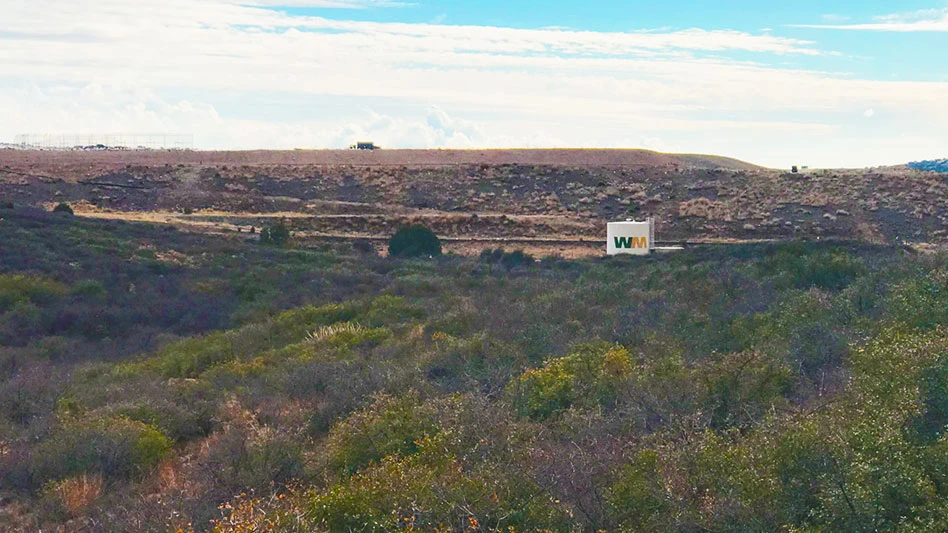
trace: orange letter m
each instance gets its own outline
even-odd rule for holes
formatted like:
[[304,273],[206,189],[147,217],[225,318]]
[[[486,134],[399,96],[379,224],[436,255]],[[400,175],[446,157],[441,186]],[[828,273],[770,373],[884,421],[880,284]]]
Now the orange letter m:
[[648,248],[647,239],[646,237],[614,237],[614,241],[616,249],[630,248]]

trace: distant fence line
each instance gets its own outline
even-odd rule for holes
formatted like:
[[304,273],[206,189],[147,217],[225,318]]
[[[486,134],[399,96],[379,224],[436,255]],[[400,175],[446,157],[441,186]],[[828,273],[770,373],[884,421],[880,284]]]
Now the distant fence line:
[[140,148],[153,149],[193,149],[194,143],[193,135],[185,134],[150,133],[115,133],[111,134],[25,134],[15,135],[14,144],[26,148],[51,149],[94,148],[96,147],[136,149]]

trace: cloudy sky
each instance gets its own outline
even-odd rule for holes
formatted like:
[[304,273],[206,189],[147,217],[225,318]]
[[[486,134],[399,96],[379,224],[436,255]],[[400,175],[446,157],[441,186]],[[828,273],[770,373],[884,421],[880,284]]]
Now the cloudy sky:
[[722,154],[772,166],[807,164],[816,167],[893,164],[948,155],[948,0],[805,0],[773,2],[754,0],[621,1],[441,0],[0,0],[0,143],[25,133],[191,133],[197,148],[334,148],[369,139],[385,147],[621,147]]

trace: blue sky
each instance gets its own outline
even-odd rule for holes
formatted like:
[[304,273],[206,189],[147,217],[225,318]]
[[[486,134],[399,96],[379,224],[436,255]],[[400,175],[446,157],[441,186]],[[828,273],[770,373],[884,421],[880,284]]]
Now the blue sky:
[[[398,7],[371,6],[348,10],[347,17],[356,20],[423,23],[432,22],[451,24],[537,28],[553,26],[600,31],[632,31],[647,28],[673,28],[704,27],[708,29],[734,29],[752,31],[788,24],[818,24],[824,15],[846,16],[848,21],[868,21],[881,14],[916,11],[933,7],[933,2],[924,0],[903,0],[899,2],[888,0],[848,0],[833,2],[810,0],[799,0],[792,2],[762,2],[758,0],[697,0],[681,1],[603,0],[567,1],[559,0],[540,2],[533,0],[482,0],[475,2],[464,2],[453,0],[408,0]],[[293,14],[313,14],[332,17],[341,10],[334,8],[281,6],[277,4],[270,7]]]
[[[918,12],[940,5],[929,0],[868,0],[765,2],[750,0],[695,0],[671,2],[602,0],[542,2],[542,10],[536,0],[486,0],[474,2],[439,1],[407,1],[400,7],[377,6],[359,9],[344,9],[345,17],[352,20],[508,27],[530,29],[552,27],[601,32],[667,31],[700,28],[711,30],[736,30],[754,33],[768,32],[772,34],[815,41],[824,49],[841,53],[840,55],[783,58],[788,66],[824,69],[884,79],[948,81],[948,53],[940,52],[948,47],[948,36],[944,33],[875,33],[829,31],[819,28],[794,27],[800,25],[872,22],[878,17],[895,12]],[[273,6],[270,8],[296,15],[340,17],[339,8]],[[759,60],[754,54],[744,59]]]
[[722,1],[559,1],[219,0],[104,0],[89,4],[64,0],[10,0],[0,26],[0,143],[22,133],[71,133],[160,132],[193,134],[198,148],[337,148],[367,138],[389,147],[620,147],[723,154],[771,166],[867,166],[946,156],[948,149],[948,11],[948,0],[798,2]]

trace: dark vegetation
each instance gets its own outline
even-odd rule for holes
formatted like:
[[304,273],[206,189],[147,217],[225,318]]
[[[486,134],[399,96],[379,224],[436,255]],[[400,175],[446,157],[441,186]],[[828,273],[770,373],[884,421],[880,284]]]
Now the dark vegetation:
[[98,222],[25,209],[3,212],[0,239],[0,530],[173,531],[177,530],[338,531],[941,531],[948,526],[948,272],[944,257],[864,244],[803,242],[699,248],[672,255],[580,261],[534,259],[519,253],[487,252],[481,258],[385,259],[344,244],[288,249],[178,232],[154,226]]
[[389,245],[389,255],[397,257],[432,257],[441,255],[442,251],[440,240],[430,229],[423,225],[419,224],[415,224],[400,229],[391,237]]
[[480,255],[480,261],[488,264],[497,265],[508,270],[531,265],[535,263],[536,259],[530,255],[518,250],[511,252],[507,252],[500,248],[495,249],[484,249]]
[[276,246],[285,246],[289,241],[291,236],[288,228],[282,223],[271,226],[266,226],[261,229],[259,237],[260,242],[264,244]]

